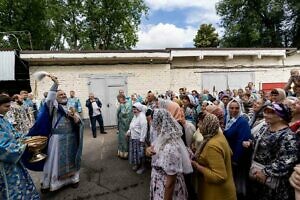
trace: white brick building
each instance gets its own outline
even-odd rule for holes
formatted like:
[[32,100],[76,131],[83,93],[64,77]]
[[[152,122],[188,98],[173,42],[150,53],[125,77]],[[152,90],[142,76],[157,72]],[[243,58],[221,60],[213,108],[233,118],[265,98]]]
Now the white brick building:
[[[148,90],[158,93],[163,93],[169,89],[176,91],[181,87],[185,87],[189,90],[195,89],[199,91],[206,89],[210,90],[214,87],[218,90],[229,88],[234,89],[243,88],[250,81],[254,82],[258,90],[268,85],[287,82],[289,75],[289,70],[300,67],[300,52],[294,49],[213,49],[177,49],[155,50],[110,51],[90,52],[53,52],[49,51],[45,52],[33,51],[21,52],[21,58],[29,62],[30,68],[30,76],[37,71],[46,71],[52,73],[57,76],[61,84],[60,88],[68,92],[73,89],[84,105],[89,92],[93,92],[102,100],[104,120],[106,125],[115,125],[116,97],[119,89],[124,89],[129,95],[135,92],[145,97]],[[41,98],[43,92],[49,90],[52,83],[49,79],[45,79],[37,84],[38,98]],[[35,85],[31,77],[31,86],[34,91]],[[87,110],[84,108],[84,117],[87,118]]]

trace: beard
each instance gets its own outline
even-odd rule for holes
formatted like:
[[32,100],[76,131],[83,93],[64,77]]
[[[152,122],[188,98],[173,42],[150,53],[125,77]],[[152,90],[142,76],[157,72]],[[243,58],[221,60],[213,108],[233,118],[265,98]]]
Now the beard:
[[62,98],[64,99],[61,99],[57,101],[59,104],[66,105],[68,100],[67,98]]

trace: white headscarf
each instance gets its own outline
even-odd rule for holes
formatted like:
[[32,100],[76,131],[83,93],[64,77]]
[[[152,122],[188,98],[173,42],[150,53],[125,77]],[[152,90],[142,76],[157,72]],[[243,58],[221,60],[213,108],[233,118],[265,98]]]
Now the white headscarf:
[[139,102],[137,102],[133,104],[133,107],[137,108],[140,112],[146,113],[147,109],[147,106],[143,105]]
[[[242,111],[242,107],[239,100],[235,98],[233,98],[227,105],[227,113],[226,118],[225,131],[229,129],[242,115],[243,114]],[[230,104],[234,102],[236,102],[238,104],[239,108],[239,112],[237,116],[233,118],[232,119],[230,115],[229,108]]]
[[180,154],[182,157],[182,161],[181,165],[183,168],[183,173],[190,173],[193,171],[189,157],[188,151],[187,150],[181,138],[182,134],[182,128],[180,124],[176,121],[166,109],[156,109],[154,110],[152,126],[157,132],[157,138],[154,143],[154,149],[157,154],[161,151],[163,151],[166,144],[178,144],[180,148]]

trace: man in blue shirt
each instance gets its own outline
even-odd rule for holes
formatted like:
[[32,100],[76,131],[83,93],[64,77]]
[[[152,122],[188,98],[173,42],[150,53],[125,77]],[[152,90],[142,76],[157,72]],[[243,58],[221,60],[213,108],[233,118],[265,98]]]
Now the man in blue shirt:
[[75,109],[76,112],[81,113],[82,111],[82,107],[80,101],[76,96],[75,98],[75,93],[74,91],[70,91],[70,97],[68,99],[67,106],[69,110],[71,107]]

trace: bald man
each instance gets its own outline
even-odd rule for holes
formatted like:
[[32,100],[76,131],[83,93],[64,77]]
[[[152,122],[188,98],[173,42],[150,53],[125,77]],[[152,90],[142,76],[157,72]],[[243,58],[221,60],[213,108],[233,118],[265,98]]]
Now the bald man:
[[94,138],[96,138],[97,137],[96,132],[96,121],[98,121],[100,128],[100,130],[101,134],[105,134],[108,133],[104,131],[103,119],[102,117],[101,110],[102,104],[100,100],[96,97],[95,97],[93,93],[90,93],[89,95],[89,99],[86,100],[86,107],[88,108],[89,112],[89,116],[92,128],[92,133]]

